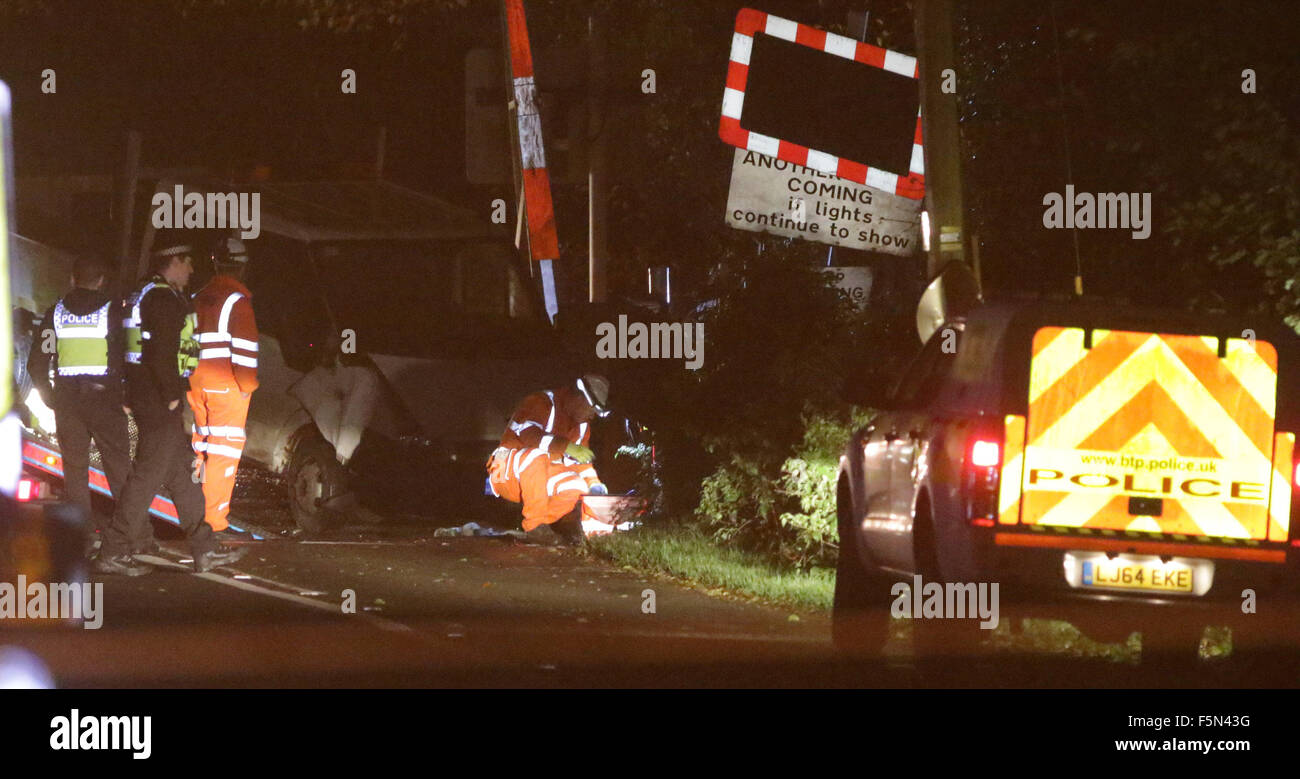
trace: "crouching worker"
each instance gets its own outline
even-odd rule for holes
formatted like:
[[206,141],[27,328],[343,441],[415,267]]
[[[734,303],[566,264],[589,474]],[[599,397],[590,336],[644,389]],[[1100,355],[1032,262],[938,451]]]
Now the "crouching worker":
[[524,398],[512,416],[497,448],[487,463],[489,487],[494,495],[522,505],[522,528],[538,543],[549,544],[557,540],[570,545],[579,545],[584,537],[581,521],[581,500],[584,494],[608,494],[592,465],[593,453],[588,446],[591,420],[609,415],[607,406],[609,383],[604,377],[589,373],[567,387],[534,393]]

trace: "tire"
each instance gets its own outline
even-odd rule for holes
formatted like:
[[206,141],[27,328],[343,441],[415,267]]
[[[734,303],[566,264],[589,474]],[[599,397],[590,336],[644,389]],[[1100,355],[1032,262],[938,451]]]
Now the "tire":
[[842,480],[838,488],[837,509],[840,545],[837,563],[832,616],[832,640],[837,650],[853,654],[879,654],[889,637],[890,616],[888,595],[890,582],[865,569],[861,562],[856,532],[852,525],[852,502],[847,483]]
[[[971,660],[980,655],[985,631],[981,630],[978,619],[927,619],[914,615],[911,621],[914,653],[919,663],[944,665],[953,660]],[[932,583],[944,584],[945,580],[937,563],[936,536],[933,515],[928,496],[924,492],[918,497],[914,518],[914,532],[918,548],[916,566],[922,578],[923,586]]]
[[32,337],[24,332],[16,332],[14,340],[15,359],[14,368],[15,398],[17,402],[24,403],[27,395],[32,389],[32,380],[27,368],[27,363],[33,343]]
[[337,460],[333,447],[314,433],[294,447],[287,472],[287,488],[291,514],[296,525],[309,535],[317,535],[339,524],[343,518],[341,514],[326,507],[325,503],[347,492],[347,472]]

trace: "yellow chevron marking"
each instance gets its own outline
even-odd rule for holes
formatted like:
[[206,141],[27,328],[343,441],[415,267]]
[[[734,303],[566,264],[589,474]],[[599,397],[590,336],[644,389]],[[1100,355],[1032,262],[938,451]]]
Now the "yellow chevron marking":
[[[1031,404],[1076,364],[1087,353],[1083,350],[1084,330],[1072,328],[1061,333],[1033,359],[1030,381],[1029,400]],[[1095,348],[1109,331],[1095,331],[1093,343]]]
[[[1273,441],[1253,441],[1167,342],[1155,334],[1115,333],[1126,338],[1143,338],[1136,349],[1046,428],[1026,443],[1023,456],[1008,449],[1007,475],[1023,473],[1020,489],[1003,489],[999,502],[1001,513],[1015,508],[1024,490],[1069,493],[1037,519],[1037,524],[1079,528],[1103,511],[1115,496],[1127,493],[1114,481],[1128,471],[1150,479],[1169,477],[1180,486],[1179,498],[1169,497],[1202,532],[1212,536],[1243,539],[1268,537],[1274,522],[1285,528],[1289,518],[1289,480],[1274,472]],[[1193,457],[1179,453],[1153,421],[1112,452],[1118,458],[1108,466],[1085,465],[1081,446],[1153,382],[1173,400],[1191,425],[1215,448],[1221,458]],[[1222,364],[1271,417],[1276,400],[1276,375],[1267,361],[1245,339],[1228,339]],[[1083,329],[1071,328],[1063,331],[1033,359],[1029,393],[1031,404],[1090,354],[1083,347]],[[1158,517],[1108,517],[1105,523],[1121,529],[1163,532]],[[1143,458],[1150,468],[1157,459],[1177,459],[1174,470],[1134,471],[1116,463],[1123,454]],[[1240,511],[1257,508],[1259,521],[1238,519],[1224,504],[1237,503]],[[1089,484],[1071,483],[1063,474],[1097,473]],[[1113,334],[1109,331],[1094,330],[1093,349]],[[1199,340],[1217,354],[1219,339],[1207,336]],[[1043,480],[1029,485],[1031,466]],[[1268,493],[1288,498],[1269,502]],[[1127,495],[1151,491],[1134,487]],[[1240,487],[1242,494],[1228,493]]]
[[1131,531],[1149,532],[1160,533],[1162,529],[1154,517],[1148,516],[1136,516],[1128,525],[1125,529]]

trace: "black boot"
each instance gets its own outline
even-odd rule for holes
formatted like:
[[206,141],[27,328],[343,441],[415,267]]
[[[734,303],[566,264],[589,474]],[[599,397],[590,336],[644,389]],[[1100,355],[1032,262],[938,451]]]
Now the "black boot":
[[215,567],[232,564],[246,555],[248,548],[243,546],[234,547],[219,546],[211,550],[194,555],[194,568],[200,573],[208,571]]
[[130,576],[138,576],[150,573],[154,570],[153,566],[133,559],[130,554],[122,554],[110,557],[100,553],[91,564],[91,569],[95,572],[105,574],[112,574]]
[[161,547],[155,539],[150,540],[135,547],[132,551],[132,555],[149,555],[160,556],[162,552]]
[[99,529],[95,529],[91,533],[87,535],[84,549],[86,557],[92,557],[101,549],[103,534]]
[[525,532],[525,538],[528,543],[543,546],[554,546],[560,543],[560,540],[553,530],[551,525],[543,524]]
[[581,503],[574,509],[551,526],[563,545],[574,547],[582,546],[585,541],[585,533],[582,527],[581,518]]

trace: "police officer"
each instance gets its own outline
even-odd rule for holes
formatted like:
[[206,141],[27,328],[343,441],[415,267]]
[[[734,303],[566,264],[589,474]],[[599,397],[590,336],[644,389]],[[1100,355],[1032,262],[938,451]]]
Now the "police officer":
[[33,383],[45,404],[54,410],[56,431],[63,458],[66,501],[80,509],[85,517],[93,518],[92,548],[100,545],[108,519],[92,512],[89,485],[89,448],[92,440],[99,451],[112,495],[119,499],[130,468],[128,423],[124,407],[123,372],[123,337],[119,304],[102,291],[107,268],[98,258],[86,256],[75,261],[72,278],[74,287],[47,311],[38,331],[39,344],[31,350],[27,367]]
[[174,503],[180,524],[190,543],[195,569],[200,572],[238,560],[247,551],[245,547],[230,548],[220,545],[210,526],[204,522],[204,491],[193,475],[194,452],[184,426],[184,405],[188,377],[197,362],[198,344],[193,338],[195,316],[183,291],[193,272],[193,248],[185,243],[171,243],[153,254],[153,275],[130,297],[125,314],[127,400],[139,432],[135,463],[93,569],[100,572],[135,576],[150,573],[152,567],[132,557],[153,545],[148,509],[157,491],[165,490]]

